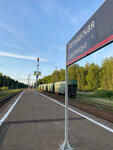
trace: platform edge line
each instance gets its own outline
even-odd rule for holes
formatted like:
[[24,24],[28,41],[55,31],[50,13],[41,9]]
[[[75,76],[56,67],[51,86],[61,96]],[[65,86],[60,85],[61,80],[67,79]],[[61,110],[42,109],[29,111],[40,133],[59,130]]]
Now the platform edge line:
[[[76,111],[69,107],[68,108],[69,110],[79,115],[80,116],[81,116],[86,119],[101,127],[113,133],[113,129],[110,128],[92,119]],[[64,107],[65,107],[65,105],[59,102],[54,99],[47,96],[43,94],[38,92],[40,94],[48,99],[49,99],[54,102]]]
[[19,100],[23,94],[25,90],[24,90],[16,100],[10,108],[0,120],[0,127],[2,124],[9,115]]

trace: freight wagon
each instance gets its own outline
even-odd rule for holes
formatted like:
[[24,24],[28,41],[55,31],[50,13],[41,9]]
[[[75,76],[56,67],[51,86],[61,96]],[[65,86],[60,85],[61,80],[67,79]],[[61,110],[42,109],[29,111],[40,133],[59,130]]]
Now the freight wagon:
[[[44,84],[40,84],[38,87],[39,89],[45,91],[54,93],[59,94],[65,94],[65,81],[59,81],[59,82]],[[77,81],[75,80],[68,80],[68,93],[69,97],[75,97],[76,96],[77,86]]]
[[39,89],[44,91],[48,91],[47,88],[47,84],[42,84],[38,85],[38,87]]

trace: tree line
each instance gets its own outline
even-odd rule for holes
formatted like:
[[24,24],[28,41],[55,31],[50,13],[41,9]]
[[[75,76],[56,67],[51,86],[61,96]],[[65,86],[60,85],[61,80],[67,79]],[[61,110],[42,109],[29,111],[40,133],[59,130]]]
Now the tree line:
[[23,83],[16,81],[13,79],[7,76],[2,74],[1,72],[0,74],[0,90],[3,90],[14,89],[27,88],[27,85]]
[[[81,66],[77,65],[79,64],[74,64],[70,66],[69,65],[68,72],[68,79],[72,79],[77,80],[78,85],[78,89],[80,90],[84,90],[88,91],[92,90],[92,91],[97,89],[99,88],[113,90],[113,57],[109,57],[111,58],[106,58],[106,59],[102,61],[102,65],[100,66],[96,64],[92,63],[91,64],[87,63],[86,63],[85,67]],[[51,82],[64,81],[65,79],[65,70],[63,69],[59,70],[55,70],[51,75],[46,76],[41,79],[39,79],[38,84],[51,83]]]

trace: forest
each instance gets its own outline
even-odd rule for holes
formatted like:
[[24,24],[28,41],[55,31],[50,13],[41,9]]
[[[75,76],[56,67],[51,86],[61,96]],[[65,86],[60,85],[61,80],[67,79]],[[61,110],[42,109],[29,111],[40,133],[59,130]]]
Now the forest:
[[13,79],[7,76],[2,74],[1,72],[0,74],[0,90],[6,90],[11,89],[15,89],[28,88],[26,87],[28,86],[23,83],[16,81]]
[[[73,79],[77,80],[78,86],[78,90],[87,91],[93,91],[99,89],[113,90],[113,57],[108,57],[110,58],[107,58],[102,61],[102,65],[100,66],[96,64],[92,63],[91,64],[87,63],[86,63],[85,67],[81,66],[77,65],[79,64],[74,64],[70,66],[69,65],[68,72],[68,79]],[[63,69],[58,70],[60,71],[56,70],[50,75],[46,76],[41,79],[39,79],[38,84],[51,83],[51,82],[64,81],[65,79],[65,70]]]

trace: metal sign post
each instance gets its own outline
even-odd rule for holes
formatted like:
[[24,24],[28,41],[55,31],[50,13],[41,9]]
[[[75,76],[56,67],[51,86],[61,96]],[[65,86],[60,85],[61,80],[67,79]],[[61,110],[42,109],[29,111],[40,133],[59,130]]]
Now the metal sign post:
[[[60,146],[61,150],[72,150],[72,148],[69,143],[68,140],[68,66],[66,66],[65,75],[65,138],[64,143]],[[66,47],[66,65],[67,63],[67,45]]]
[[37,58],[37,65],[36,78],[36,87],[35,96],[37,96],[37,90],[38,80],[39,68],[39,58]]
[[65,140],[63,144],[60,146],[61,150],[72,150],[72,148],[69,143],[68,140],[68,66],[92,53],[109,44],[112,42],[113,42],[113,7],[113,0],[106,0],[103,4],[96,12],[86,23],[76,34],[67,44],[66,49],[66,62],[65,81],[66,81],[65,88]]

